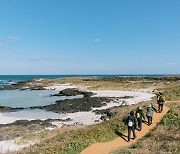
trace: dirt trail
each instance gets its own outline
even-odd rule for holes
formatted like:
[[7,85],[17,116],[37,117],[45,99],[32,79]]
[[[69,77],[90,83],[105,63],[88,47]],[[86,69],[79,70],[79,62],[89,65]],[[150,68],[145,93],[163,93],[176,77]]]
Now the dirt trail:
[[[119,133],[121,137],[119,137],[109,142],[100,143],[96,143],[91,145],[85,149],[85,150],[80,153],[83,154],[107,154],[116,149],[123,147],[129,146],[134,143],[138,140],[144,136],[160,122],[164,115],[168,112],[169,108],[165,106],[162,113],[154,113],[153,118],[153,122],[149,127],[148,125],[143,123],[142,127],[142,131],[141,132],[137,131],[136,130],[136,134],[137,138],[135,140],[131,140],[128,144],[127,139],[127,133],[123,135],[124,134]],[[131,135],[132,137],[132,132]]]

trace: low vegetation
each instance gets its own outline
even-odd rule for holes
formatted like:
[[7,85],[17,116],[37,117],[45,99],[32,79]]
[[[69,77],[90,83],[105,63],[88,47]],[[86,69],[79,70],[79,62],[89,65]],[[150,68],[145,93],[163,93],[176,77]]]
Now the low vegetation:
[[166,104],[170,109],[170,110],[164,117],[158,126],[150,132],[143,138],[130,147],[125,148],[117,150],[112,152],[112,154],[122,154],[120,153],[127,154],[144,154],[142,153],[151,154],[157,154],[166,153],[179,154],[180,152],[180,135],[179,137],[180,131],[180,107],[179,86],[173,86],[175,87],[166,88],[162,88],[161,91],[165,94],[166,98],[169,102]]
[[20,82],[20,84],[15,85],[8,87],[4,88],[7,89],[27,89],[28,86],[31,90],[36,89],[42,90],[44,86],[51,86],[59,84],[65,84],[67,83],[78,86],[83,89],[94,90],[107,90],[105,89],[112,90],[129,90],[145,88],[160,88],[175,85],[175,87],[177,82],[179,86],[180,84],[180,76],[165,76],[163,77],[116,77],[96,78],[91,78],[73,77],[69,78],[51,79],[41,79],[25,82]]
[[[141,88],[150,88],[152,87],[158,89],[157,91],[162,91],[165,96],[167,101],[177,101],[175,102],[168,102],[167,104],[171,109],[158,126],[143,138],[135,144],[130,147],[117,150],[113,152],[113,154],[122,153],[173,153],[179,153],[180,148],[179,146],[180,141],[179,137],[180,131],[179,127],[180,123],[179,111],[180,111],[178,100],[180,100],[179,97],[180,84],[179,77],[168,77],[166,78],[158,78],[152,79],[143,78],[143,80],[139,79],[135,79],[126,81],[125,79],[106,79],[107,78],[99,79],[70,78],[66,79],[47,80],[36,81],[44,85],[50,85],[68,83],[79,86],[82,88],[94,89],[98,89],[129,90]],[[134,110],[140,105],[145,109],[145,108],[149,102],[143,102],[138,104],[130,106],[118,107],[110,109],[114,113],[116,113],[114,117],[109,120],[98,124],[76,129],[66,128],[66,130],[58,134],[57,131],[52,131],[51,135],[47,135],[46,138],[41,138],[41,142],[35,145],[20,152],[21,153],[54,153],[71,154],[75,154],[80,152],[88,146],[93,143],[98,142],[103,142],[111,140],[117,137],[116,131],[122,132],[126,130],[125,119],[129,113],[129,111]],[[155,100],[153,100],[152,102],[155,104]]]
[[118,131],[119,132],[124,132],[127,128],[124,122],[130,110],[135,110],[139,104],[140,105],[143,106],[144,109],[146,105],[146,101],[142,103],[130,106],[126,106],[119,108],[113,108],[110,110],[114,113],[116,113],[115,116],[108,121],[103,122],[95,125],[84,127],[86,128],[79,128],[81,129],[67,131],[62,134],[57,134],[53,137],[44,140],[40,143],[25,150],[21,153],[40,153],[38,152],[46,153],[50,153],[75,154],[80,152],[88,146],[92,144],[92,143],[109,141],[119,136],[115,133]]

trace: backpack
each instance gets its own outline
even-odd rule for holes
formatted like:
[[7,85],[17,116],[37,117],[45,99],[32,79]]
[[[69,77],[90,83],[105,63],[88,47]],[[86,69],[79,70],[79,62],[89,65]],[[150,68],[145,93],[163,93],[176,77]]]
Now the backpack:
[[164,100],[163,96],[159,96],[158,98],[158,102],[164,102]]
[[129,127],[133,127],[134,123],[131,116],[129,118],[128,125]]
[[140,118],[140,113],[138,111],[136,117],[139,118]]

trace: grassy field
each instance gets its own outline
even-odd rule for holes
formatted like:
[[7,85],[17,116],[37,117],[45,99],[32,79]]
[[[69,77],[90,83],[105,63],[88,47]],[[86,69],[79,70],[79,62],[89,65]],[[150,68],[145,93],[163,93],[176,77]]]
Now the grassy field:
[[75,154],[80,152],[88,146],[93,143],[98,142],[102,142],[109,141],[119,136],[116,133],[117,131],[122,132],[126,131],[126,126],[124,122],[126,118],[126,117],[129,113],[129,111],[134,110],[140,105],[141,106],[145,109],[147,102],[143,102],[138,104],[130,106],[126,106],[119,108],[114,108],[113,107],[112,112],[116,113],[116,114],[113,118],[108,121],[103,122],[98,124],[89,126],[84,128],[81,128],[73,130],[68,130],[68,127],[65,132],[60,134],[56,132],[55,131],[56,135],[53,137],[46,139],[42,142],[41,143],[31,147],[21,153],[37,153],[41,152],[44,153],[50,153]]
[[112,154],[122,154],[120,153],[129,154],[145,154],[143,153],[150,154],[164,154],[166,153],[179,154],[180,152],[180,108],[180,101],[178,102],[170,102],[166,105],[169,106],[171,110],[168,113],[162,120],[160,124],[153,130],[135,144],[130,147],[122,149],[117,150],[112,152]]
[[[61,129],[51,132],[51,134],[47,133],[47,137],[43,138],[40,137],[41,142],[22,151],[19,153],[50,153],[75,154],[80,152],[92,143],[109,141],[117,137],[116,131],[123,132],[128,130],[124,122],[126,118],[131,110],[135,110],[138,106],[142,106],[145,112],[148,103],[153,103],[155,107],[156,105],[155,99],[149,102],[142,102],[138,104],[129,106],[120,107],[112,108],[110,112],[116,113],[114,117],[109,120],[98,124],[85,127],[81,128],[67,128],[63,131],[59,131],[63,129]],[[179,102],[170,102],[166,104],[171,108],[171,111],[165,116],[160,124],[152,131],[141,140],[131,147],[126,148],[117,150],[113,152],[114,154],[121,153],[171,153],[175,153],[179,152],[179,143],[180,141],[179,136],[180,132],[179,127],[180,123],[179,122],[180,119],[179,114]],[[73,78],[68,79],[63,79],[51,80],[51,82],[48,80],[43,80],[41,81],[43,85],[52,85],[56,84],[69,83],[90,89],[108,89],[129,90],[141,88],[148,88],[152,87],[156,88],[161,91],[165,94],[166,100],[180,100],[179,92],[180,82],[175,79],[164,79],[160,80],[150,79],[142,79],[144,80],[137,79],[129,80],[113,79],[109,80],[105,79],[95,79]]]
[[176,77],[163,77],[157,78],[137,77],[118,77],[112,78],[114,77],[108,78],[98,78],[100,79],[92,78],[84,78],[76,77],[68,78],[52,79],[48,79],[38,80],[34,82],[29,82],[25,85],[30,86],[34,85],[41,86],[50,86],[59,84],[63,84],[67,83],[78,86],[81,88],[87,89],[90,90],[129,90],[145,88],[154,88],[156,89],[166,87],[173,87],[179,85],[180,87],[180,76]]

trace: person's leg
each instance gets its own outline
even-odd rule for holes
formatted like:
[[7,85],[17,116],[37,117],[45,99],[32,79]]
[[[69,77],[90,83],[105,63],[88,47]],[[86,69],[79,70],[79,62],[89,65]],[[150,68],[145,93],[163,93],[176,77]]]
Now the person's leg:
[[161,103],[160,105],[159,103],[159,113],[161,113],[162,107]]
[[161,104],[161,113],[163,110],[163,104]]
[[148,125],[150,125],[150,116],[147,116],[148,121]]
[[141,132],[142,128],[142,118],[139,118],[139,129]]
[[158,104],[158,111],[160,114],[160,108],[161,108],[160,104]]
[[135,127],[132,127],[132,129],[134,140],[136,138],[135,129]]
[[128,127],[128,143],[130,141],[131,133],[131,127]]
[[139,129],[139,118],[137,118],[137,125]]
[[152,117],[150,117],[150,124],[152,124]]

